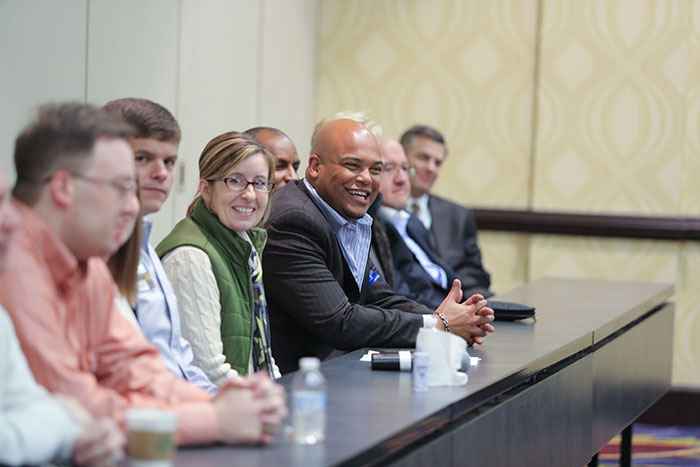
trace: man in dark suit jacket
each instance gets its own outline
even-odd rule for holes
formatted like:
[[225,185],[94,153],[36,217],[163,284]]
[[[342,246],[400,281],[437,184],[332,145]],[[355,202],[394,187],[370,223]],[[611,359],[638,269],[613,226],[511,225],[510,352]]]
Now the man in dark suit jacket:
[[[410,193],[409,175],[413,172],[413,168],[409,165],[404,151],[398,141],[388,138],[383,138],[381,148],[384,165],[384,173],[380,194],[384,204],[377,209],[378,213],[372,228],[382,226],[390,245],[389,257],[394,277],[395,289],[400,294],[433,308],[439,305],[454,279],[460,279],[453,269],[440,258],[431,245],[430,234],[417,217],[405,211]],[[372,249],[379,246],[373,237]],[[462,283],[463,292],[466,286]]]
[[[380,192],[367,213],[373,218],[372,229],[372,239],[370,251],[370,258],[377,269],[392,289],[398,294],[423,304],[433,309],[438,307],[444,298],[447,291],[435,285],[425,271],[420,271],[420,266],[405,245],[396,229],[390,224],[386,223],[379,215],[379,210],[382,205],[382,195]],[[427,232],[418,219],[414,217],[415,222],[410,222],[410,232],[418,225],[425,234],[424,238],[429,242]],[[414,290],[406,283],[406,278],[410,279]],[[448,280],[450,284],[456,277],[453,273]],[[383,186],[387,175],[383,175]],[[393,262],[396,257],[396,264]]]
[[396,290],[403,295],[431,308],[438,307],[448,290],[447,288],[455,279],[459,279],[451,268],[442,261],[430,248],[428,232],[416,217],[403,211],[407,215],[405,229],[406,233],[424,253],[427,260],[433,263],[434,268],[444,271],[443,279],[444,283],[437,281],[428,273],[417,259],[415,254],[407,245],[400,231],[387,218],[381,218],[380,222],[384,223],[389,241],[394,269],[394,280],[397,285]]
[[282,373],[296,370],[300,356],[315,356],[324,360],[336,350],[351,350],[367,346],[384,347],[413,347],[418,330],[423,326],[433,324],[442,330],[448,321],[450,331],[472,342],[481,343],[481,338],[492,331],[493,310],[486,308],[484,298],[476,294],[461,304],[462,293],[458,281],[433,316],[431,309],[396,294],[374,270],[369,257],[369,243],[371,239],[371,218],[365,213],[378,193],[382,172],[382,163],[377,140],[367,128],[354,120],[340,119],[324,124],[315,138],[304,181],[291,181],[273,197],[270,217],[267,224],[268,240],[263,256],[264,279],[271,328],[273,352]]
[[431,244],[440,257],[450,266],[463,281],[463,289],[472,293],[480,293],[487,297],[494,295],[489,291],[490,283],[490,275],[483,267],[477,239],[477,229],[472,210],[465,207],[428,193],[438,175],[447,152],[447,146],[443,137],[436,129],[425,125],[415,125],[404,132],[400,140],[410,164],[415,165],[415,174],[411,178],[411,197],[407,208],[418,217],[431,234]]

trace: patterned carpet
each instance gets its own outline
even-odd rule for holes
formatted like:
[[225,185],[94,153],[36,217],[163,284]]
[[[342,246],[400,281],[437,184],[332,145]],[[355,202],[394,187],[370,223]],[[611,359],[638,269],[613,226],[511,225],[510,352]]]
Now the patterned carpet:
[[[633,454],[632,465],[637,466],[700,466],[700,426],[696,427],[683,426],[679,427],[670,427],[640,424],[635,424],[633,428]],[[599,456],[599,466],[614,466],[618,465],[620,446],[620,437],[618,436],[602,449]]]

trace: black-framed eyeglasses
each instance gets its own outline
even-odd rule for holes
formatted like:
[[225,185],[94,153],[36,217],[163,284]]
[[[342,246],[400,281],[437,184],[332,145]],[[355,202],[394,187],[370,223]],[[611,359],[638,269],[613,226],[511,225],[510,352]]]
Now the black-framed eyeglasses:
[[[92,184],[104,186],[105,185],[110,187],[116,190],[120,197],[124,197],[130,193],[136,193],[137,183],[134,178],[115,179],[111,180],[92,177],[76,172],[65,171],[72,176]],[[46,178],[44,182],[45,183],[49,182],[53,176],[53,174]]]
[[415,175],[416,169],[414,165],[410,165],[406,164],[399,165],[390,163],[384,165],[383,173],[387,175],[391,175],[395,173],[399,170],[405,173],[410,176]]
[[207,180],[210,182],[223,181],[228,189],[234,191],[243,191],[247,189],[248,185],[252,185],[255,192],[268,193],[275,187],[275,183],[261,178],[249,181],[241,177],[233,176],[231,177],[220,177]]

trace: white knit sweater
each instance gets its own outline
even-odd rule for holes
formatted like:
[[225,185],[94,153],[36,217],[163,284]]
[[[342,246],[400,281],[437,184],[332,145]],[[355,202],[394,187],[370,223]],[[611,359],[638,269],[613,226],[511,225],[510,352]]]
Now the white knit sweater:
[[[211,381],[220,384],[229,379],[237,377],[238,373],[225,360],[221,335],[221,315],[220,294],[209,257],[203,250],[190,246],[181,246],[169,252],[162,260],[163,266],[177,298],[180,315],[182,336],[190,342],[194,355],[193,364],[201,368]],[[249,355],[248,371],[250,375],[253,371],[252,358]],[[273,367],[276,378],[280,377],[279,369],[273,361]]]

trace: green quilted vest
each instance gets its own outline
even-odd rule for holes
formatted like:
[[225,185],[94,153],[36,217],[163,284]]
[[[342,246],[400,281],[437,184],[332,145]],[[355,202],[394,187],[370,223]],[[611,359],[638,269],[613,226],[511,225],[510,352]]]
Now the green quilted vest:
[[[203,250],[209,257],[220,293],[221,315],[221,332],[224,354],[228,363],[240,374],[247,375],[252,342],[254,301],[248,261],[251,251],[251,245],[237,234],[221,224],[217,216],[209,211],[201,200],[196,206],[192,214],[178,223],[170,234],[160,242],[156,249],[161,258],[174,249],[181,246],[192,246]],[[254,228],[246,231],[260,256],[268,235],[263,229]]]

